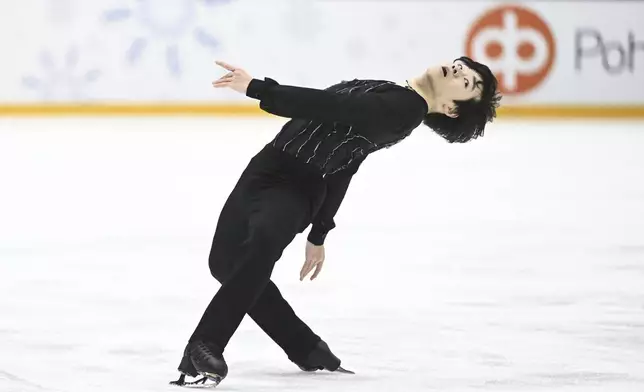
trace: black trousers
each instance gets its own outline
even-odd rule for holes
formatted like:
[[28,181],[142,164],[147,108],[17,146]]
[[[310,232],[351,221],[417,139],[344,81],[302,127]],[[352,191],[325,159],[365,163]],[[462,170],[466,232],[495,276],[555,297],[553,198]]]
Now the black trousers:
[[320,339],[295,313],[270,278],[275,263],[281,256],[284,249],[291,243],[295,236],[306,229],[323,201],[326,190],[322,177],[307,165],[289,155],[274,148],[269,144],[251,159],[222,209],[215,232],[209,259],[209,266],[212,274],[222,285],[205,311],[190,340],[205,340],[216,344],[223,351],[247,313],[266,334],[282,348],[291,360],[300,361],[312,350]]

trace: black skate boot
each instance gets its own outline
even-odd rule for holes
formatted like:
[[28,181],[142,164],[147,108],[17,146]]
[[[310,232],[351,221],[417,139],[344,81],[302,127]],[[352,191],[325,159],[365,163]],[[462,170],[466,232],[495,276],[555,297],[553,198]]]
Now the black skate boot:
[[204,376],[218,384],[227,376],[228,371],[228,367],[219,348],[215,345],[211,343],[202,341],[195,341],[189,345],[189,354],[195,369],[200,375]]
[[338,371],[340,372],[354,374],[354,372],[345,369],[341,367],[341,360],[331,352],[329,347],[324,341],[320,341],[317,345],[308,355],[304,361],[292,361],[302,370],[308,372],[313,372],[319,370]]
[[[178,369],[181,373],[179,380],[171,382],[172,385],[185,386],[195,386],[212,387],[216,386],[226,377],[228,370],[227,365],[219,350],[215,345],[201,341],[190,343],[186,346],[180,365]],[[190,376],[194,378],[198,377],[199,375],[204,376],[199,380],[189,382],[185,381],[185,376]],[[207,379],[215,383],[206,384]]]
[[182,374],[196,378],[198,375],[197,371],[194,366],[190,358],[189,347],[189,343],[185,348],[182,359],[178,368],[178,369]]
[[188,386],[204,384],[208,378],[204,377],[195,381],[185,381],[185,377],[188,376],[195,378],[199,376],[190,358],[189,349],[190,344],[188,344],[184,350],[183,356],[181,361],[178,367],[178,370],[181,374],[179,379],[176,381],[169,382],[173,385],[184,386]]

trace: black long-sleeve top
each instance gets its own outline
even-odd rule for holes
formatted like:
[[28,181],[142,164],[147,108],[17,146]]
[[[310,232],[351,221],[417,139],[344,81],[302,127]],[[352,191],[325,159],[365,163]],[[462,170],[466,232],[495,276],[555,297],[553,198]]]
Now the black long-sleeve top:
[[343,81],[324,90],[281,85],[271,78],[253,79],[248,87],[246,95],[259,100],[261,109],[269,113],[290,119],[271,142],[273,146],[318,169],[326,181],[327,193],[322,206],[314,218],[307,240],[316,245],[322,245],[329,231],[335,228],[334,218],[343,200],[353,176],[369,154],[383,148],[388,148],[401,141],[420,125],[428,110],[427,102],[412,89],[403,87],[389,81],[379,80],[361,80]]

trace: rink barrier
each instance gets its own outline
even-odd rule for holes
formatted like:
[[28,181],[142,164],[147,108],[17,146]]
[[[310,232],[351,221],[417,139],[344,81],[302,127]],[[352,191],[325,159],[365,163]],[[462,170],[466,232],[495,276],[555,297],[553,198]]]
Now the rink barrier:
[[[260,116],[269,116],[269,114],[259,109],[258,105],[236,104],[115,104],[91,105],[57,104],[35,105],[31,104],[17,105],[0,105],[0,117],[22,117],[91,116],[195,116],[229,116],[233,117]],[[644,119],[644,105],[621,106],[607,105],[588,106],[566,105],[548,106],[544,105],[514,106],[508,105],[498,109],[498,118],[554,119],[559,118],[609,118]]]

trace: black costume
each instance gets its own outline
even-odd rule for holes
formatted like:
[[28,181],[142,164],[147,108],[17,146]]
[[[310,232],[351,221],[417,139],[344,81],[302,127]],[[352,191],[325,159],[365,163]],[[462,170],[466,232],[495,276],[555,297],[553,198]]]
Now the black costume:
[[275,263],[297,234],[313,224],[307,240],[316,245],[322,245],[329,231],[335,227],[334,217],[345,195],[352,177],[369,154],[397,143],[409,135],[421,123],[428,110],[425,100],[413,90],[388,81],[368,80],[346,81],[322,90],[281,85],[269,78],[264,80],[252,79],[246,96],[260,100],[260,108],[270,113],[290,119],[275,138],[253,157],[223,207],[216,230],[209,259],[210,271],[223,284],[212,300],[190,340],[209,342],[221,355],[246,313],[285,351],[291,361],[300,364],[321,340],[294,312],[270,278]]

